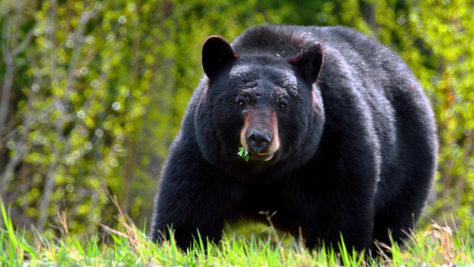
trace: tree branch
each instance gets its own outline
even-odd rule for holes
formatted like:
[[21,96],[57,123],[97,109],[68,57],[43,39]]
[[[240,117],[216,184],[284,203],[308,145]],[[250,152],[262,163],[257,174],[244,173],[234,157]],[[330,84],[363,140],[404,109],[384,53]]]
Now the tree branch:
[[[20,45],[11,53],[10,46],[11,36],[10,25],[6,24],[8,20],[5,20],[2,37],[3,37],[2,44],[3,57],[6,64],[6,69],[1,101],[0,104],[0,140],[3,135],[6,128],[6,120],[8,112],[8,106],[10,98],[11,91],[13,84],[13,72],[15,68],[13,60],[16,57],[26,49],[30,43],[33,37],[33,33],[39,24],[38,20],[29,32],[24,39]],[[14,37],[16,39],[19,37],[17,32]],[[21,17],[21,13],[17,16]]]
[[[8,203],[6,194],[11,182],[14,178],[14,170],[18,165],[24,158],[27,153],[25,145],[26,145],[31,128],[31,123],[33,120],[34,111],[33,110],[33,104],[36,94],[35,90],[31,90],[29,96],[28,95],[27,107],[23,121],[22,125],[24,130],[22,134],[21,138],[17,144],[13,155],[10,159],[4,172],[2,176],[0,187],[0,195],[6,204]],[[36,66],[33,59],[31,58],[32,63],[35,75],[34,83],[39,84],[41,79],[41,75],[40,71]]]
[[10,52],[9,45],[10,38],[11,38],[9,29],[6,25],[7,22],[5,22],[2,37],[2,45],[3,57],[6,64],[6,69],[0,105],[0,138],[2,137],[5,130],[5,126],[8,110],[8,106],[10,98],[11,90],[13,82],[13,72],[14,68],[13,63],[12,56]]
[[[62,115],[56,121],[56,133],[58,141],[62,143],[64,142],[64,135],[65,115],[68,111],[69,103],[69,98],[75,78],[74,73],[76,69],[80,54],[80,36],[82,36],[85,26],[92,17],[96,15],[99,11],[98,8],[82,13],[76,33],[74,34],[75,42],[74,48],[70,64],[69,65],[69,72],[67,78],[67,82],[64,95],[62,101],[55,95],[54,99],[56,106]],[[39,217],[37,223],[37,228],[41,233],[44,229],[44,225],[48,217],[48,211],[51,200],[52,193],[56,185],[55,179],[56,171],[60,158],[66,151],[60,151],[57,146],[53,147],[54,158],[48,169],[45,186],[43,192],[42,197],[39,203]],[[53,53],[51,62],[53,63],[52,70],[52,74],[53,85],[57,81],[56,70],[56,54]],[[51,5],[51,21],[56,24],[56,1],[53,1]],[[51,35],[51,39],[55,42],[52,43],[56,46],[56,38],[54,30]]]

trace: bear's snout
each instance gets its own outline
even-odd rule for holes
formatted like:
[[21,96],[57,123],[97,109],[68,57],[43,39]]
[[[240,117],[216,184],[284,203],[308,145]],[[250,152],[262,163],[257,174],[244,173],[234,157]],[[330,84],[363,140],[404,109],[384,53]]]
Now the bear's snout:
[[267,107],[251,107],[247,112],[244,119],[244,125],[240,134],[241,143],[249,153],[251,161],[260,162],[266,162],[272,159],[275,153],[280,147],[280,143],[278,131],[278,120],[277,115],[274,109]]

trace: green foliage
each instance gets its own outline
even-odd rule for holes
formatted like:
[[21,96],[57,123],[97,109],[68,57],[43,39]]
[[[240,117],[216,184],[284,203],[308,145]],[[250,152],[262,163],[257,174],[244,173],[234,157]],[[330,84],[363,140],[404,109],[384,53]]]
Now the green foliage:
[[241,157],[246,161],[248,162],[249,158],[249,154],[247,150],[243,147],[241,147],[240,146],[239,151],[237,154]]
[[[16,56],[18,70],[13,74],[15,81],[10,99],[18,99],[18,106],[12,106],[11,120],[7,126],[9,131],[7,147],[10,156],[2,180],[2,198],[15,205],[21,215],[18,220],[34,219],[41,232],[49,217],[61,210],[67,210],[70,218],[70,227],[73,232],[95,231],[98,223],[107,215],[105,208],[109,202],[106,191],[121,192],[123,173],[127,171],[127,165],[122,164],[130,158],[126,149],[133,141],[132,137],[140,125],[139,120],[146,112],[149,99],[146,95],[153,75],[152,70],[147,69],[140,73],[130,73],[131,65],[140,60],[132,55],[133,29],[138,18],[135,6],[122,3],[121,10],[109,3],[68,1],[38,3],[25,9],[27,2],[11,1],[2,4],[4,32],[4,54],[13,56],[17,39],[27,41],[28,34],[35,36],[26,44],[27,48]],[[25,28],[25,36],[15,29]]]
[[208,36],[217,34],[231,40],[248,27],[265,23],[280,23],[306,25],[346,25],[357,29],[379,40],[398,52],[413,69],[432,102],[439,127],[439,166],[433,193],[425,214],[441,222],[454,214],[454,223],[465,230],[473,228],[474,179],[474,45],[473,4],[465,0],[398,0],[256,1],[219,0],[215,1],[139,0],[95,1],[53,0],[45,1],[5,0],[0,3],[1,50],[0,73],[0,194],[2,199],[11,205],[13,224],[18,227],[34,225],[48,236],[58,232],[50,226],[51,219],[60,211],[65,211],[70,234],[96,233],[99,222],[112,226],[116,210],[110,203],[107,191],[117,196],[121,205],[140,226],[151,218],[154,197],[160,171],[173,137],[178,133],[181,118],[194,89],[203,74],[200,63],[201,45]]

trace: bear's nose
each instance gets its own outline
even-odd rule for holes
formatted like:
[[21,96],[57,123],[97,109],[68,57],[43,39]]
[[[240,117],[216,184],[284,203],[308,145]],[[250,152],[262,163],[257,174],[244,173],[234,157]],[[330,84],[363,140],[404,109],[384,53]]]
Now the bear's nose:
[[257,130],[253,129],[247,136],[247,141],[250,151],[250,152],[261,153],[265,153],[267,150],[269,146],[272,141],[272,136],[268,131],[262,130]]

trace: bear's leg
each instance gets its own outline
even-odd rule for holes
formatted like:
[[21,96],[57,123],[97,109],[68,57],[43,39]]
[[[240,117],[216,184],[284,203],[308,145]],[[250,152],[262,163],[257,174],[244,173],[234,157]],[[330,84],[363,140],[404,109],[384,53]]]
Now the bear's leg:
[[[415,190],[405,190],[404,193],[398,196],[385,206],[382,210],[377,212],[374,221],[374,239],[389,246],[392,246],[390,235],[391,235],[393,242],[397,243],[399,246],[403,246],[403,240],[408,238],[417,222],[421,213],[427,193],[423,192],[416,192],[416,188]],[[375,251],[380,251],[380,248],[374,247]],[[384,250],[384,253],[389,255],[388,250]]]
[[[206,239],[217,242],[221,239],[222,230],[225,222],[232,214],[232,208],[239,193],[226,179],[226,177],[206,162],[193,158],[193,165],[190,167],[186,167],[180,164],[173,164],[174,157],[172,156],[164,170],[162,180],[156,201],[155,212],[152,223],[152,230],[151,237],[154,242],[169,238],[169,229],[173,230],[174,237],[179,247],[185,250],[191,246],[194,239],[198,239],[198,232],[205,245],[207,243]],[[185,157],[180,157],[180,162],[184,161]]]
[[[299,202],[292,203],[292,207],[297,215],[295,225],[299,222],[302,228],[306,246],[311,249],[315,247],[321,247],[324,241],[325,248],[332,246],[338,252],[341,241],[341,233],[347,250],[351,252],[353,248],[359,251],[370,249],[372,240],[373,206],[373,191],[370,186],[366,187],[362,186],[354,189],[346,188],[335,183],[328,182],[325,184],[321,183],[316,186],[299,186],[291,191],[290,195],[299,196],[294,198]],[[313,190],[308,190],[308,188],[313,188]]]
[[[308,248],[313,248],[316,246],[321,246],[324,240],[325,248],[332,246],[336,251],[340,250],[339,246],[341,243],[341,235],[348,252],[351,252],[353,248],[358,252],[370,250],[372,238],[372,230],[371,217],[370,213],[361,213],[357,214],[347,210],[319,213],[318,217],[313,224],[307,226],[306,244]],[[331,209],[338,209],[338,206],[332,206]],[[331,219],[328,220],[320,219],[324,217]]]

